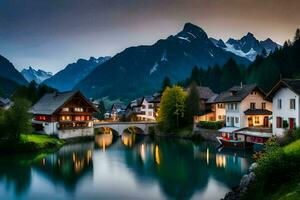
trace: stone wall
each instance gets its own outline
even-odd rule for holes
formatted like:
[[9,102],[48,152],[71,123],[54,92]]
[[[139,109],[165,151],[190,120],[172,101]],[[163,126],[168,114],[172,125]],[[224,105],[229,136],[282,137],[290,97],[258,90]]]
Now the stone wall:
[[79,128],[75,129],[59,130],[58,129],[57,134],[60,139],[67,139],[79,137],[87,137],[94,136],[94,128],[92,127],[88,128]]

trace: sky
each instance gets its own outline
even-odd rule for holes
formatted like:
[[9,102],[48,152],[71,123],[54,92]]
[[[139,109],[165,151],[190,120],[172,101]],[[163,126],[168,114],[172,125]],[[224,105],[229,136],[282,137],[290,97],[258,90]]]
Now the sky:
[[300,27],[300,0],[294,0],[162,0],[42,0],[0,0],[0,54],[9,59],[19,71],[25,67],[31,66],[56,73],[68,64],[74,62],[80,58],[88,59],[89,57],[112,56],[128,47],[145,44],[149,45],[154,43],[159,39],[174,35],[181,30],[186,22],[191,22],[203,28],[210,37],[226,40],[231,37],[239,38],[251,31],[257,39],[262,40],[270,38],[280,44],[286,40],[293,37],[296,28]]

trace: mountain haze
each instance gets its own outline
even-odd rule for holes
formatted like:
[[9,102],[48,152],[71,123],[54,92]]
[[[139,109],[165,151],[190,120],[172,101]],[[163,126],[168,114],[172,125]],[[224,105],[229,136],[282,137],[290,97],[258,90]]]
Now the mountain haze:
[[67,91],[72,90],[74,86],[88,75],[93,70],[98,66],[110,59],[110,57],[102,57],[96,58],[92,57],[88,60],[84,59],[78,59],[76,63],[68,64],[65,68],[54,75],[50,78],[44,81],[43,83],[49,86],[57,89],[60,91]]

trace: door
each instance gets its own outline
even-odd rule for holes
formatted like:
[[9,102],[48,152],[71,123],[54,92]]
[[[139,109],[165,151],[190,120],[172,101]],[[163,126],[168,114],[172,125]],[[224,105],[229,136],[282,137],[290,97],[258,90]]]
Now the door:
[[264,127],[269,127],[269,120],[267,116],[265,116],[264,119]]
[[289,118],[289,123],[290,129],[294,129],[295,127],[295,119],[293,118]]
[[248,126],[251,127],[253,126],[253,119],[254,118],[250,117],[248,119]]

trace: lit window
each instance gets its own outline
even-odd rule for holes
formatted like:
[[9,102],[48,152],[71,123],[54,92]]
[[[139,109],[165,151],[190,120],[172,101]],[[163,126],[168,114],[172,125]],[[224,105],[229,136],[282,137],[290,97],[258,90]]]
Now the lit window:
[[255,123],[258,124],[259,124],[259,117],[257,116],[255,116]]
[[83,112],[83,108],[81,107],[75,107],[74,110],[76,112]]
[[64,112],[69,112],[69,108],[65,107],[61,110]]

